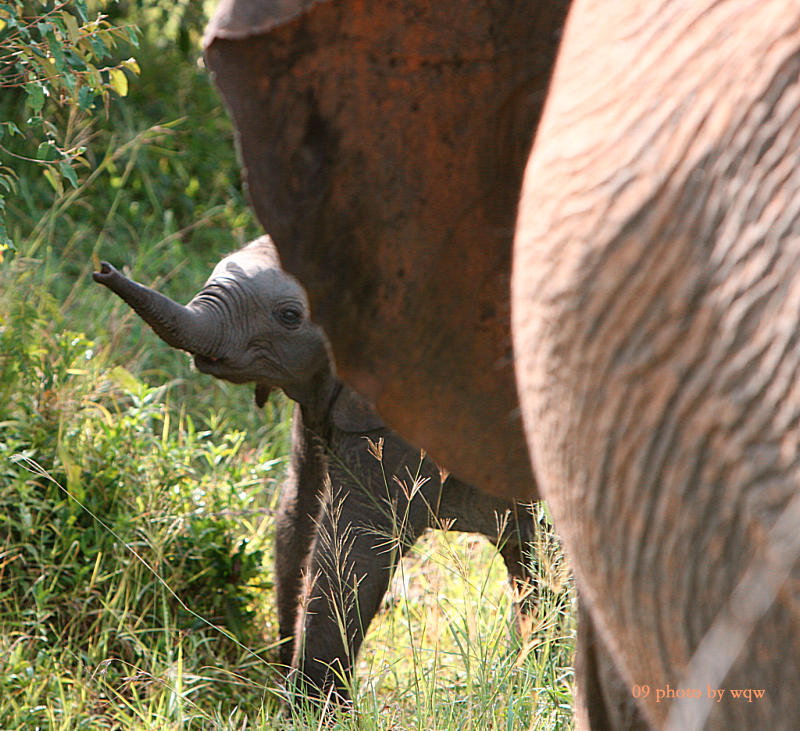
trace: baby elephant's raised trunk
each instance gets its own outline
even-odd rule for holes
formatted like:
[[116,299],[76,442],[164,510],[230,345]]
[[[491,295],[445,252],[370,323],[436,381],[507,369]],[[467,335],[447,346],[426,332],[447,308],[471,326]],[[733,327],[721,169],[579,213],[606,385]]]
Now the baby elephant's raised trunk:
[[219,342],[220,325],[216,317],[192,306],[183,306],[149,287],[144,286],[126,277],[107,262],[102,262],[100,272],[93,273],[94,280],[109,288],[123,299],[154,331],[163,340],[172,347],[188,351],[193,354],[214,356],[215,344]]

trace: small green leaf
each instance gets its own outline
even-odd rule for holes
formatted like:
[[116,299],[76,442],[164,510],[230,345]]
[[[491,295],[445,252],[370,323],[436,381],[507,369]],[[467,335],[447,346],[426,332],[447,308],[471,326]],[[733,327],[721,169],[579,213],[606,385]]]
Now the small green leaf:
[[137,32],[137,28],[131,25],[127,25],[125,29],[126,29],[128,36],[129,43],[138,49],[139,43]]
[[51,185],[55,192],[59,193],[59,187],[56,179],[51,169],[47,168],[44,172],[45,177]]
[[65,161],[59,162],[59,169],[63,177],[64,177],[69,181],[73,188],[78,188],[78,181],[77,176],[73,168]]
[[100,39],[92,35],[88,40],[95,57],[99,60],[103,60],[111,54],[108,49]]
[[44,50],[37,45],[31,45],[24,50],[28,55],[35,56],[44,60],[47,60],[48,58]]
[[78,12],[80,18],[84,24],[87,20],[87,9],[86,0],[75,0],[75,6]]
[[63,19],[65,24],[70,42],[74,44],[78,42],[80,34],[79,28],[75,17],[69,13],[63,13]]
[[128,82],[125,73],[120,69],[111,69],[109,72],[110,82],[116,93],[121,97],[125,97],[128,92]]
[[72,73],[65,70],[61,72],[61,82],[66,88],[69,92],[70,96],[74,98],[75,91],[77,80],[76,76]]
[[56,37],[53,31],[51,29],[45,36],[50,52],[55,63],[56,68],[59,73],[63,73],[65,70],[65,61],[61,42]]
[[59,157],[58,152],[53,144],[48,141],[44,141],[38,146],[37,153],[37,159],[42,161],[49,162],[56,160]]
[[45,99],[44,91],[41,85],[35,82],[31,82],[26,84],[25,88],[31,108],[34,113],[38,113],[43,107]]
[[69,48],[64,51],[65,58],[71,69],[79,72],[87,70],[87,65],[85,59],[73,48]]
[[87,86],[81,86],[78,93],[78,99],[79,107],[83,112],[89,109],[93,106],[94,100],[94,94],[92,89]]

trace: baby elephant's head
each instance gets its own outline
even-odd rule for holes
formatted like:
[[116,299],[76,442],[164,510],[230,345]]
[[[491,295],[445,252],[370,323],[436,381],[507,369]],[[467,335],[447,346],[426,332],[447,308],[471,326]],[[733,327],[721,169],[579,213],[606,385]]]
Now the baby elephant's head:
[[93,274],[96,281],[110,288],[127,302],[167,344],[191,352],[198,370],[235,383],[256,382],[256,401],[262,406],[271,387],[283,388],[290,396],[306,391],[315,378],[328,377],[333,368],[328,341],[322,329],[311,322],[307,296],[300,284],[282,269],[275,246],[268,236],[262,236],[220,262],[200,292],[184,307],[157,292],[132,281],[104,262],[101,271]]

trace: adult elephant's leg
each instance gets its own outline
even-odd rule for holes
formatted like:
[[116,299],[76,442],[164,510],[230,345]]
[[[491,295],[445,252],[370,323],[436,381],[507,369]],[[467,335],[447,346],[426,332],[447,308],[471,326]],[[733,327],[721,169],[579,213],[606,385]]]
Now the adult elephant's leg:
[[[653,726],[676,728],[800,728],[800,678],[795,661],[800,651],[796,503],[800,473],[800,246],[800,6],[777,0],[626,2],[576,1],[567,26],[546,107],[526,173],[516,237],[512,304],[515,353],[521,404],[536,475],[570,559],[594,625],[628,682],[666,693],[667,686],[691,691],[691,698],[671,698],[652,692],[638,703]],[[719,689],[752,689],[770,701],[740,703],[730,695],[712,696]],[[682,722],[668,716],[682,707],[689,712]]]
[[518,628],[523,631],[526,618],[533,618],[537,610],[539,599],[539,584],[540,578],[536,561],[537,530],[540,530],[533,517],[530,504],[514,503],[509,506],[507,520],[500,525],[501,530],[495,537],[487,536],[497,548],[503,559],[508,573],[508,577],[515,599],[515,617]]
[[294,655],[298,605],[303,584],[303,571],[309,559],[317,529],[316,522],[321,506],[320,502],[324,480],[321,466],[312,446],[312,438],[303,427],[300,409],[296,407],[292,425],[292,450],[289,474],[282,488],[276,520],[275,553],[276,598],[281,645],[279,650],[281,664],[288,668]]
[[651,727],[645,720],[634,701],[632,685],[624,681],[616,667],[610,654],[598,635],[590,614],[586,610],[579,593],[578,602],[578,628],[575,670],[576,677],[575,708],[576,731],[602,731],[607,729],[623,731],[650,731]]

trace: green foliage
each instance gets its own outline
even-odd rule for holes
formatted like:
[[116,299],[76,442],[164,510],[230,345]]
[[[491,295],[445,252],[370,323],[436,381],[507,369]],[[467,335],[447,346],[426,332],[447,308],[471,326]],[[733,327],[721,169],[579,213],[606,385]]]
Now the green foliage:
[[[32,273],[19,261],[4,271],[0,313],[0,401],[6,406],[0,428],[0,649],[0,728],[44,726],[49,715],[65,713],[63,684],[83,684],[86,705],[98,704],[110,693],[125,696],[130,689],[130,668],[146,671],[149,682],[166,682],[175,665],[175,647],[191,646],[193,661],[216,667],[250,667],[260,680],[268,674],[260,654],[260,626],[266,623],[262,593],[272,585],[262,563],[266,536],[262,517],[274,499],[274,483],[282,477],[284,460],[273,455],[286,450],[285,417],[272,427],[259,458],[242,433],[209,415],[200,429],[195,417],[171,403],[169,385],[149,386],[124,368],[110,364],[107,351],[81,334],[63,329],[53,298],[28,285]],[[218,684],[204,693],[218,702],[231,697],[231,681],[224,670]],[[106,716],[117,718],[116,710],[107,708]]]
[[[264,420],[244,391],[210,385],[192,375],[181,355],[142,339],[140,324],[88,277],[94,254],[146,270],[189,291],[206,277],[208,263],[256,232],[238,187],[239,176],[229,125],[203,71],[173,48],[157,53],[145,45],[147,57],[163,64],[145,67],[142,81],[131,84],[125,104],[108,104],[109,95],[124,90],[114,70],[127,65],[104,56],[92,103],[76,109],[69,95],[72,72],[79,105],[93,79],[84,69],[70,70],[74,57],[64,51],[64,74],[35,77],[45,101],[33,110],[25,88],[6,88],[0,96],[0,120],[13,120],[15,134],[0,141],[14,171],[14,196],[5,198],[8,235],[16,244],[15,256],[0,258],[0,610],[0,728],[155,727],[156,720],[185,718],[205,729],[209,710],[237,703],[244,683],[260,708],[270,672],[262,658],[262,629],[275,626],[264,596],[271,587],[268,541],[277,483],[283,476],[288,436],[288,410],[284,400],[269,403]],[[37,58],[35,45],[46,31],[29,20],[46,13],[56,43],[66,41],[58,23],[71,28],[70,14],[81,29],[92,23],[69,3],[52,6],[0,6],[4,19],[25,17],[27,41],[6,23],[1,35],[2,83],[11,80],[10,43],[20,43],[19,59]],[[41,173],[59,162],[35,159],[39,133],[70,158],[76,180],[56,185]],[[133,19],[118,14],[98,22],[94,50],[110,46]],[[184,698],[204,698],[203,710]],[[37,112],[44,122],[25,125]]]
[[139,74],[139,66],[133,57],[117,61],[111,59],[119,43],[136,46],[137,38],[134,26],[114,26],[101,14],[89,14],[85,1],[29,4],[21,0],[8,0],[0,4],[0,87],[7,98],[13,96],[21,115],[0,115],[0,253],[14,246],[5,226],[5,198],[16,189],[17,174],[11,164],[17,161],[25,161],[39,167],[57,194],[62,194],[65,180],[73,189],[78,187],[78,169],[87,166],[86,151],[87,123],[99,103],[108,108],[111,93],[124,97],[128,91],[127,73]]

